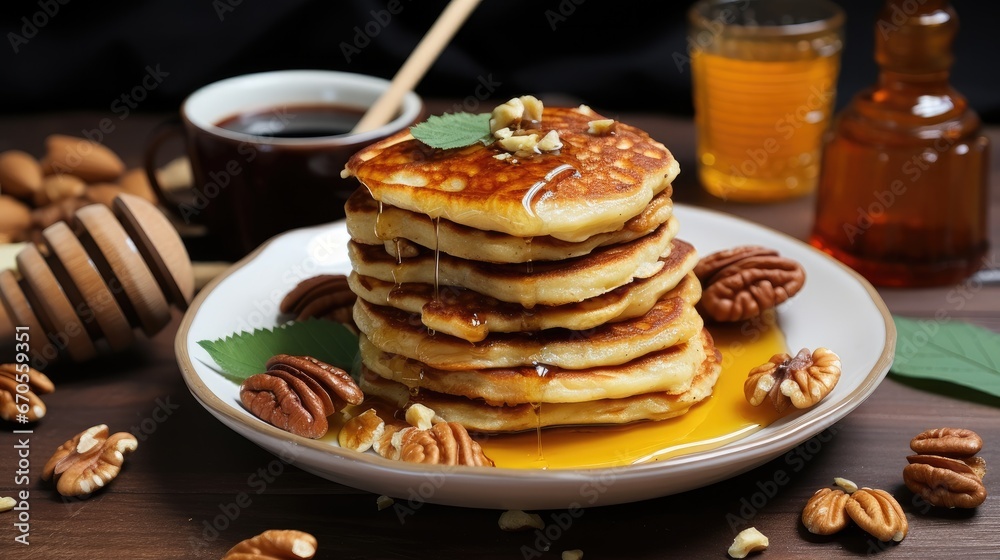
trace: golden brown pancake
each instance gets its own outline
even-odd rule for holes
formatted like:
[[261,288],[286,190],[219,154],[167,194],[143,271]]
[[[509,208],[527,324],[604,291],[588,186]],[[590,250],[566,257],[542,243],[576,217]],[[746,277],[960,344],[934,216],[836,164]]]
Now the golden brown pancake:
[[488,368],[505,368],[540,364],[568,369],[580,369],[625,363],[639,356],[684,342],[702,330],[703,321],[692,305],[679,297],[661,298],[645,315],[622,321],[604,324],[589,330],[551,329],[534,333],[495,333],[476,344],[441,333],[430,335],[414,314],[389,307],[375,306],[359,298],[355,304],[354,319],[360,331],[382,350],[417,360],[435,368],[453,371]]
[[663,350],[651,352],[621,365],[572,370],[543,366],[449,371],[432,368],[414,360],[381,351],[362,335],[360,349],[362,359],[367,368],[382,377],[405,385],[439,393],[483,400],[490,406],[562,402],[582,402],[610,398],[620,398],[651,392],[681,393],[687,391],[706,358],[714,349],[710,336],[704,331],[690,340]]
[[675,239],[674,250],[664,260],[664,267],[650,278],[638,279],[604,294],[580,302],[554,306],[538,305],[529,309],[468,290],[451,286],[440,286],[436,299],[433,285],[409,283],[398,285],[353,273],[347,280],[353,292],[372,304],[392,307],[419,315],[421,323],[430,330],[454,336],[470,342],[480,342],[491,332],[530,332],[553,328],[584,330],[609,322],[632,318],[644,314],[662,297],[680,297],[693,305],[701,298],[701,282],[689,271],[698,261],[692,246]]
[[519,237],[549,236],[576,243],[597,234],[619,230],[626,221],[641,213],[654,196],[668,186],[680,170],[669,150],[637,128],[618,122],[613,134],[599,135],[588,133],[588,122],[605,118],[586,108],[545,108],[539,126],[542,134],[556,129],[563,145],[559,151],[526,158],[495,159],[503,150],[497,145],[476,144],[465,148],[445,150],[432,148],[414,139],[407,130],[362,149],[350,159],[342,175],[357,177],[375,199],[388,205],[483,230],[497,231]]
[[682,393],[653,392],[616,399],[606,399],[577,403],[545,403],[538,406],[523,404],[512,406],[490,406],[483,401],[438,393],[421,389],[414,396],[406,385],[385,379],[370,371],[364,371],[360,384],[365,394],[382,398],[399,407],[404,407],[413,402],[418,402],[433,409],[441,418],[461,424],[470,430],[490,433],[526,431],[548,426],[567,425],[620,424],[646,420],[661,420],[684,414],[695,404],[710,396],[721,371],[719,355],[713,351],[702,363],[688,390]]
[[568,242],[549,236],[523,238],[493,231],[480,230],[445,220],[436,220],[426,215],[393,207],[387,204],[380,206],[362,186],[349,199],[345,207],[347,228],[353,240],[362,244],[383,245],[394,258],[400,252],[399,241],[404,240],[460,258],[494,263],[519,263],[535,261],[560,260],[585,255],[597,247],[631,241],[651,232],[672,217],[672,189],[668,187],[654,197],[642,212],[629,220],[617,231],[597,234],[579,242]]
[[536,305],[558,305],[577,302],[606,293],[637,278],[647,278],[657,273],[664,264],[658,259],[669,254],[674,233],[670,220],[652,233],[631,242],[597,249],[585,256],[559,261],[502,264],[486,263],[442,255],[436,261],[434,251],[423,249],[415,256],[397,260],[384,251],[383,247],[348,242],[348,253],[353,267],[359,274],[395,284],[416,283],[446,285],[464,288],[504,301],[515,303],[530,308]]

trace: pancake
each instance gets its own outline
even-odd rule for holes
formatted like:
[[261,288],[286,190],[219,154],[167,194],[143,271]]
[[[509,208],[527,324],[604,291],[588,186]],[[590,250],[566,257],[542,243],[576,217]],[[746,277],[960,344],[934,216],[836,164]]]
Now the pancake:
[[675,240],[674,250],[664,260],[664,265],[659,272],[647,279],[638,279],[604,294],[580,302],[554,306],[537,305],[529,310],[519,305],[498,300],[469,290],[441,285],[435,300],[433,285],[409,283],[398,285],[353,273],[347,279],[353,293],[372,304],[392,307],[420,315],[420,322],[430,330],[454,336],[470,342],[479,342],[492,332],[530,332],[553,328],[584,330],[609,322],[627,319],[643,315],[662,297],[680,297],[694,306],[701,298],[701,283],[689,270],[698,260],[692,246]]
[[620,398],[651,392],[678,394],[687,391],[706,358],[714,350],[710,336],[704,331],[687,342],[641,356],[625,364],[577,370],[535,367],[501,368],[460,371],[449,371],[432,368],[414,360],[381,351],[365,337],[361,337],[360,351],[363,362],[369,370],[386,379],[424,390],[474,399],[478,398],[493,406],[540,403],[581,402],[611,398]]
[[620,230],[595,235],[576,243],[564,241],[548,236],[523,238],[497,232],[480,230],[445,220],[435,220],[428,216],[383,204],[379,211],[379,205],[362,186],[348,200],[345,207],[347,229],[353,239],[360,244],[383,245],[392,256],[398,256],[397,240],[404,239],[430,249],[438,249],[442,252],[459,258],[496,263],[519,263],[535,261],[560,260],[585,255],[598,247],[631,241],[650,233],[672,217],[672,189],[668,187],[654,197],[641,213],[627,221]]
[[416,283],[447,285],[465,288],[503,301],[515,303],[530,308],[536,305],[559,305],[577,302],[606,293],[637,278],[647,278],[657,273],[664,264],[658,259],[669,254],[677,220],[671,219],[650,234],[631,242],[597,249],[588,255],[572,259],[515,264],[501,264],[485,263],[443,255],[436,259],[434,250],[421,249],[416,256],[396,260],[379,246],[348,242],[348,253],[354,270],[359,274],[395,284]]
[[359,384],[365,394],[382,398],[401,408],[413,402],[418,402],[433,409],[444,420],[460,423],[471,431],[494,433],[534,430],[543,427],[573,425],[623,424],[646,420],[662,420],[684,414],[694,405],[710,396],[721,371],[719,355],[713,351],[701,365],[688,390],[682,393],[653,392],[617,399],[603,399],[579,403],[545,403],[541,405],[521,404],[514,406],[491,406],[482,401],[421,390],[414,396],[406,385],[385,379],[370,371],[365,371]]
[[678,297],[662,298],[644,315],[624,321],[608,323],[586,330],[551,329],[534,333],[496,333],[477,343],[438,333],[431,336],[413,314],[390,307],[375,306],[361,299],[355,303],[354,318],[359,330],[383,351],[404,356],[436,368],[451,371],[474,369],[545,365],[568,369],[578,369],[621,364],[650,352],[664,349],[687,340],[703,329],[703,320],[691,304]]
[[599,135],[588,133],[588,122],[605,118],[587,108],[545,108],[539,126],[541,134],[556,130],[562,143],[561,150],[526,158],[497,159],[493,157],[504,152],[496,143],[488,146],[479,143],[463,148],[444,150],[432,148],[414,139],[408,130],[372,144],[351,156],[342,175],[356,177],[371,193],[375,200],[391,206],[464,225],[477,229],[495,231],[519,237],[551,236],[565,241],[580,242],[596,234],[620,230],[625,222],[643,211],[655,195],[668,187],[679,171],[679,165],[667,149],[643,131],[619,122],[613,134]]

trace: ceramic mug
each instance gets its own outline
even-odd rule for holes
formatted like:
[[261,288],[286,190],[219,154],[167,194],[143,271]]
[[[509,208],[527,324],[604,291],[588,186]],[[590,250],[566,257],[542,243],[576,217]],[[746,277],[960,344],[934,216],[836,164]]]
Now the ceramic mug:
[[[344,72],[313,70],[287,70],[237,76],[207,85],[192,93],[183,103],[179,119],[165,125],[155,132],[146,150],[145,165],[152,186],[163,203],[181,222],[206,226],[214,255],[219,258],[235,259],[245,255],[272,236],[294,228],[331,222],[343,218],[346,199],[359,186],[356,179],[342,179],[339,175],[349,157],[363,147],[418,122],[425,115],[422,100],[414,93],[408,93],[397,116],[388,124],[367,132],[352,134],[348,131],[388,87],[388,80]],[[165,140],[182,133],[194,178],[191,190],[178,192],[162,190],[156,178],[156,156]]]

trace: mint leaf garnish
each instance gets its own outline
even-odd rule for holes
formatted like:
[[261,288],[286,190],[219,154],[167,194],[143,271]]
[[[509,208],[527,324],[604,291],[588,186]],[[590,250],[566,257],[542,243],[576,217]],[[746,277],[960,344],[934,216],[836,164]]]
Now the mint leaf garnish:
[[489,123],[490,113],[474,114],[462,112],[463,113],[449,113],[439,116],[431,116],[425,121],[410,128],[411,134],[418,140],[434,148],[447,149],[465,147],[480,142],[488,145],[492,140]]
[[324,319],[312,319],[304,321],[299,321],[269,329],[256,329],[251,332],[242,332],[211,341],[207,340],[198,341],[199,345],[206,350],[219,367],[223,376],[235,383],[240,383],[251,375],[264,372],[266,362],[275,355],[284,354],[313,357],[351,372],[358,352],[358,337],[342,324]]

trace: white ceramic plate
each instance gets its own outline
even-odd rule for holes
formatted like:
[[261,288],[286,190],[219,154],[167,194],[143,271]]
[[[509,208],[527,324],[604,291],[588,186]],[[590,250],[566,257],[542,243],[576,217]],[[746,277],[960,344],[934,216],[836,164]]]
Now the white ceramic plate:
[[421,502],[503,509],[555,509],[631,502],[681,492],[727,479],[779,456],[843,418],[874,391],[891,366],[896,334],[888,311],[874,289],[855,272],[802,242],[760,226],[723,214],[677,204],[674,209],[681,225],[681,237],[695,245],[701,254],[742,244],[769,246],[805,265],[808,279],[802,291],[779,309],[779,319],[790,349],[824,346],[837,350],[845,367],[840,381],[831,394],[815,407],[776,422],[744,438],[718,448],[651,463],[611,468],[534,470],[414,465],[341,449],[334,443],[304,439],[259,421],[240,406],[237,387],[208,366],[214,362],[196,341],[222,337],[241,330],[277,325],[277,306],[284,295],[302,279],[324,272],[347,273],[350,269],[345,247],[348,236],[343,222],[289,232],[274,238],[201,291],[188,310],[176,338],[175,351],[184,378],[195,398],[215,417],[242,436],[303,469],[333,481],[380,494]]

